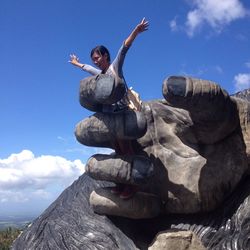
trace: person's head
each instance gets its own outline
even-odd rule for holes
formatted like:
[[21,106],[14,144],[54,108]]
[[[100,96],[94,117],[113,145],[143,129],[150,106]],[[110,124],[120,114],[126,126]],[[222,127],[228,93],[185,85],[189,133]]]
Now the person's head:
[[91,50],[91,54],[90,55],[93,62],[99,69],[106,71],[110,64],[110,54],[107,48],[102,45],[96,47]]

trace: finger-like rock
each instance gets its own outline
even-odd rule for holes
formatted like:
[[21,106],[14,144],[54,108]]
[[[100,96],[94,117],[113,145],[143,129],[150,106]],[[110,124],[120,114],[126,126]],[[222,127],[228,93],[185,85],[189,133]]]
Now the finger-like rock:
[[217,84],[211,81],[179,76],[172,76],[164,80],[163,85],[163,94],[168,103],[172,106],[185,109],[189,111],[195,126],[195,130],[197,133],[198,140],[202,143],[211,144],[223,139],[232,132],[234,131],[239,124],[239,121],[236,104],[231,99],[227,92],[224,90]]
[[155,217],[160,214],[161,207],[161,203],[159,198],[155,195],[138,192],[131,199],[125,200],[121,199],[120,197],[111,193],[109,188],[101,188],[92,192],[90,196],[90,202],[95,212],[100,214],[120,216],[135,219],[151,218]]
[[[211,101],[215,99],[219,101],[219,99],[224,100],[229,98],[228,93],[224,90],[217,84],[211,81],[181,76],[172,76],[165,79],[163,83],[163,94],[167,101],[175,106],[184,106],[190,107],[199,102],[200,104],[205,105],[209,98]],[[199,108],[198,106],[193,108]]]
[[[230,97],[236,102],[237,106],[239,115],[241,129],[244,140],[244,142],[246,146],[246,151],[248,159],[248,164],[250,167],[250,121],[250,102],[247,101],[236,97]],[[250,168],[249,170],[249,175],[250,173]]]
[[101,74],[96,76],[92,76],[81,80],[80,85],[80,104],[84,107],[92,111],[102,111],[102,104],[110,105],[120,100],[124,95],[126,91],[124,81],[123,79],[104,74]]
[[85,145],[89,146],[112,147],[112,142],[119,140],[131,140],[136,139],[142,137],[146,133],[147,125],[146,120],[143,113],[139,112],[131,111],[128,111],[117,114],[109,114],[97,113],[85,119],[77,124],[75,132],[76,137],[79,142]]
[[86,168],[86,173],[95,179],[101,180],[112,181],[118,183],[125,183],[136,184],[138,185],[147,183],[149,179],[153,176],[153,166],[151,162],[148,158],[141,156],[118,156],[97,154],[91,157],[87,163]]

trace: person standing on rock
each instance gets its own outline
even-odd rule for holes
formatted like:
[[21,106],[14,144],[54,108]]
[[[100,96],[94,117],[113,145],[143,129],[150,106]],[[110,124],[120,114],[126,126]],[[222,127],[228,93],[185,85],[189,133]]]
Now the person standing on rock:
[[126,91],[123,98],[119,101],[113,105],[108,108],[104,105],[104,111],[113,112],[125,110],[127,109],[129,104],[127,96],[128,94],[128,88],[125,81],[122,68],[126,54],[133,42],[137,36],[139,34],[147,30],[150,23],[143,18],[141,22],[137,25],[128,37],[123,43],[116,56],[112,64],[110,58],[110,54],[108,50],[105,46],[101,45],[93,48],[90,54],[93,64],[100,69],[98,69],[90,65],[80,62],[78,57],[74,54],[70,55],[70,61],[69,61],[72,65],[76,66],[93,75],[103,74],[107,74],[115,77],[116,76],[124,80]]
[[[125,87],[125,93],[123,97],[117,102],[111,105],[103,105],[102,112],[106,112],[110,113],[117,112],[122,112],[130,108],[139,111],[141,102],[139,96],[136,92],[132,92],[128,88],[124,77],[122,68],[126,54],[138,34],[148,30],[149,23],[144,17],[141,22],[135,27],[131,33],[123,43],[116,56],[113,62],[111,64],[110,54],[108,50],[105,46],[101,45],[96,47],[91,50],[90,56],[93,63],[97,68],[87,64],[80,62],[78,57],[74,54],[70,55],[70,63],[75,66],[93,75],[104,74],[110,75],[114,77],[118,77],[124,81]],[[117,186],[111,189],[111,192],[118,195],[123,199],[128,199],[132,197],[137,191],[137,187],[131,185],[117,184]],[[115,143],[116,152],[119,154],[134,154],[130,141],[125,142],[120,140]],[[136,102],[131,101],[133,98]],[[131,97],[131,92],[133,96]]]

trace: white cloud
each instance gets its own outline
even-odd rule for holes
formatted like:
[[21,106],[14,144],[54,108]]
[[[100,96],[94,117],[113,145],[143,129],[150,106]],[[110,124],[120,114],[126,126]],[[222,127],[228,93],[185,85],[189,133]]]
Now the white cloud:
[[177,31],[179,28],[177,24],[176,18],[175,18],[169,22],[170,27],[171,31]]
[[62,190],[69,185],[84,172],[84,165],[80,160],[70,161],[62,157],[58,156],[44,155],[36,157],[34,155],[30,150],[24,150],[17,154],[13,154],[5,159],[0,159],[0,202],[7,202],[9,201],[18,202],[30,200],[33,196],[42,198],[43,199],[48,199],[52,197],[53,188]]
[[[245,17],[249,12],[249,11],[245,9],[241,2],[238,0],[225,0],[221,1],[215,0],[190,0],[189,2],[194,6],[193,10],[189,11],[187,15],[186,24],[185,22],[186,30],[187,34],[191,37],[198,31],[206,24],[213,28],[216,32],[220,32],[225,26],[230,24],[234,20]],[[176,22],[174,26],[177,26]]]
[[195,30],[197,30],[201,27],[202,23],[202,15],[200,11],[198,10],[194,10],[190,12],[187,15],[187,19],[186,24],[187,28],[187,32],[189,36],[193,36]]
[[245,89],[250,88],[250,73],[240,73],[234,77],[235,85],[235,89],[236,91],[240,91]]
[[250,62],[246,62],[245,65],[246,67],[250,69]]
[[26,194],[25,192],[19,191],[7,190],[1,190],[0,193],[0,204],[3,203],[13,202],[18,203],[24,203],[30,200],[30,194]]

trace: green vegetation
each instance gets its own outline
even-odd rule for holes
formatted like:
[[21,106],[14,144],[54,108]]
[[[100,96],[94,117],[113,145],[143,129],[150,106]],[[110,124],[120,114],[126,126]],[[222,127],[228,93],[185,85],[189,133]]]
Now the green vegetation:
[[0,231],[0,250],[6,250],[10,249],[10,247],[13,242],[18,236],[21,232],[21,230],[15,228],[9,227],[5,229]]

